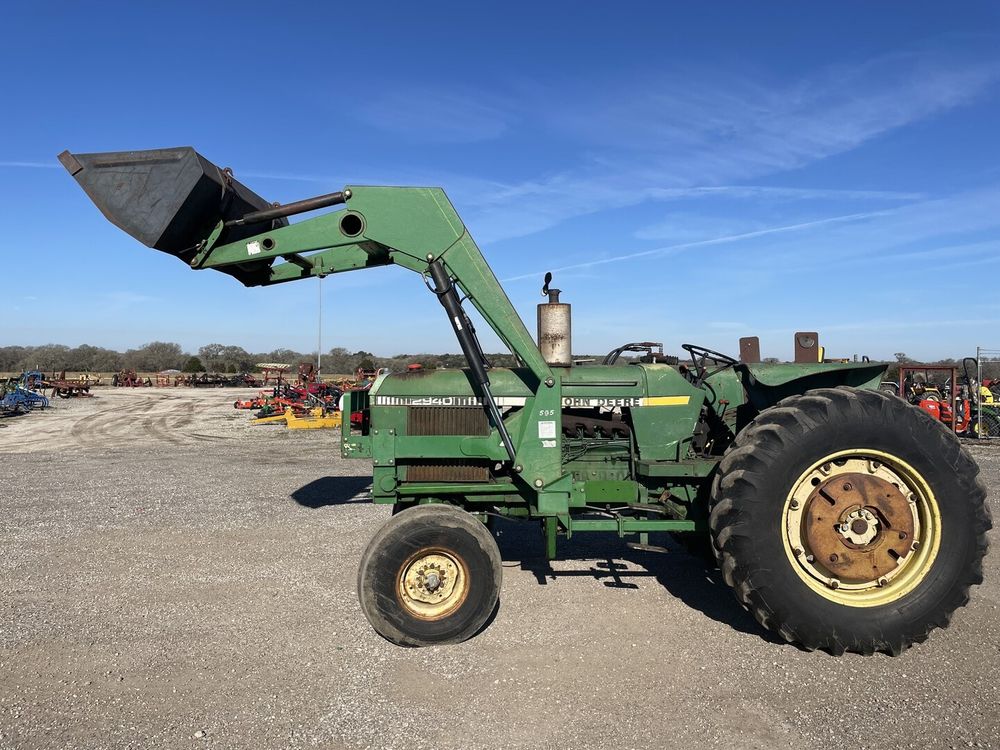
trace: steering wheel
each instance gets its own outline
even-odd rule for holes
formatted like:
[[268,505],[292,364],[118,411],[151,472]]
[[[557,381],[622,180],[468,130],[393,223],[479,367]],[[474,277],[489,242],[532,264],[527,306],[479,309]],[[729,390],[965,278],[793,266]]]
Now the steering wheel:
[[[699,385],[709,377],[725,369],[739,364],[739,361],[727,355],[697,345],[687,344],[682,344],[682,348],[690,354],[695,372],[694,385]],[[710,361],[720,365],[709,372],[707,365]]]

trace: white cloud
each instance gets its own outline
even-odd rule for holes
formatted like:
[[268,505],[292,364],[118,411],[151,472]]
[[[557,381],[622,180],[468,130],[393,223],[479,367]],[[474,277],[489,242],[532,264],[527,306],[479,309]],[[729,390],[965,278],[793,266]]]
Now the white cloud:
[[[584,154],[578,166],[516,182],[469,181],[452,191],[475,235],[487,242],[538,232],[573,217],[650,201],[723,192],[772,191],[772,197],[792,198],[795,189],[744,187],[730,184],[791,170],[855,148],[886,133],[972,101],[1000,79],[1000,65],[956,65],[937,60],[903,56],[876,60],[859,66],[831,68],[784,85],[767,80],[677,72],[659,79],[635,82],[628,88],[589,84],[587,91],[571,90],[538,94],[539,119],[563,138],[578,143]],[[858,199],[907,199],[908,194],[877,191],[846,191]],[[799,197],[823,197],[821,190],[800,189]]]
[[0,161],[0,168],[18,168],[41,169],[61,169],[62,165],[53,159],[53,162],[25,161]]
[[489,99],[475,92],[469,92],[415,87],[390,91],[371,100],[359,108],[358,115],[365,122],[382,131],[420,141],[451,143],[469,143],[494,139],[503,134],[514,120],[513,110],[498,99]]

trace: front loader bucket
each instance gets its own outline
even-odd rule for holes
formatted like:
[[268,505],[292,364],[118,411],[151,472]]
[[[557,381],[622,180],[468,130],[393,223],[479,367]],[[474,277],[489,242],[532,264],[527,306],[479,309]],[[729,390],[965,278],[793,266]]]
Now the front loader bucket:
[[[234,179],[229,171],[221,169],[189,147],[154,150],[77,154],[65,151],[57,157],[106,217],[117,226],[147,246],[174,255],[188,264],[196,254],[199,243],[207,239],[219,221],[234,220],[272,205]],[[226,227],[216,244],[233,242],[286,225],[287,219],[277,219]],[[270,263],[256,263],[220,268],[249,286],[265,282],[270,272]]]

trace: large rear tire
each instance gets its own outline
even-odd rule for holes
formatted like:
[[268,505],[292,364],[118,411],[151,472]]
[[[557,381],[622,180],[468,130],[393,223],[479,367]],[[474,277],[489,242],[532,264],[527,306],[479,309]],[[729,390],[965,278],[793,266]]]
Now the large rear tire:
[[922,410],[878,391],[841,388],[816,390],[786,399],[762,413],[739,435],[723,459],[713,486],[710,522],[715,551],[724,577],[739,599],[763,626],[807,649],[898,654],[913,643],[925,640],[932,629],[947,626],[954,611],[968,602],[970,586],[982,583],[982,567],[991,521],[976,463],[949,430]]
[[404,646],[426,646],[458,643],[475,635],[486,623],[496,608],[501,584],[502,568],[500,553],[494,538],[482,523],[469,513],[451,506],[434,504],[411,507],[394,514],[376,533],[363,554],[358,577],[358,592],[362,610],[376,632],[391,642]]

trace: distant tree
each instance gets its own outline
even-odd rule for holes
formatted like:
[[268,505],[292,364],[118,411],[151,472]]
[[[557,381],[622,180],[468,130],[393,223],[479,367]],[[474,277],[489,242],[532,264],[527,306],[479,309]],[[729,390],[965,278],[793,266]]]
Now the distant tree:
[[48,344],[30,349],[21,363],[21,369],[38,369],[44,371],[54,371],[66,369],[66,363],[70,349],[66,345]]
[[903,352],[897,352],[893,355],[897,363],[906,363],[911,361],[907,354]]
[[201,360],[198,356],[190,356],[184,365],[182,369],[184,373],[195,373],[204,372],[205,368]]
[[180,368],[184,361],[184,354],[179,344],[167,342],[151,342],[136,349],[131,349],[126,352],[123,357],[124,366],[139,372],[154,372],[166,369]]
[[227,372],[245,372],[251,370],[255,363],[254,358],[240,346],[225,346],[220,353],[221,360],[221,364]]
[[773,357],[767,357],[763,359],[764,364],[765,363],[772,364],[780,362],[779,358]]
[[324,373],[347,375],[352,374],[355,368],[351,352],[347,349],[342,347],[334,347],[323,355],[322,363]]
[[224,364],[224,360],[223,353],[227,347],[221,344],[213,343],[201,347],[198,351],[198,356],[204,364],[207,370],[218,371]]

